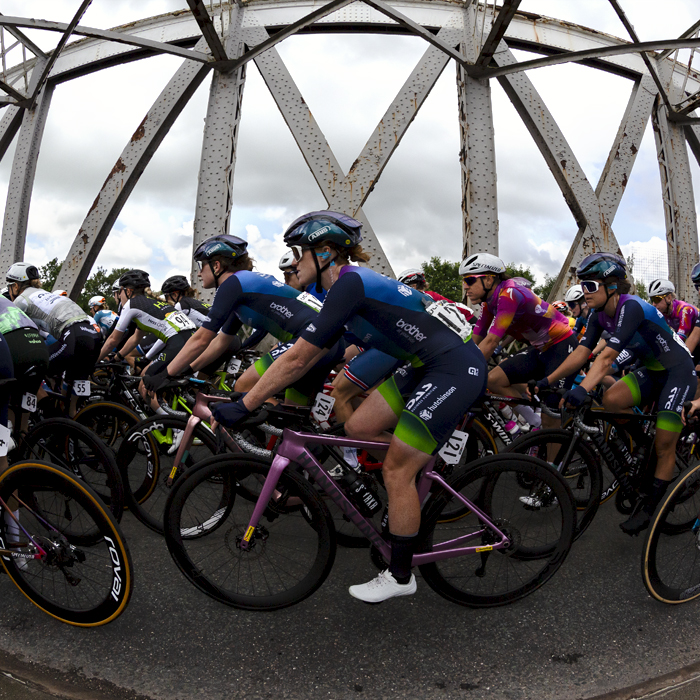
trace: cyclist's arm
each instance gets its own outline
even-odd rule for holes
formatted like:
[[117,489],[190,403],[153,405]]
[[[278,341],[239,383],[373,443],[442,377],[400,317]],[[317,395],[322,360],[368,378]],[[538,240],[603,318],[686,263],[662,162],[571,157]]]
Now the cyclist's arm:
[[130,337],[118,353],[123,357],[128,356],[136,347],[145,335],[139,328],[134,333],[131,338]]
[[237,340],[237,335],[229,335],[223,332],[219,332],[206,348],[194,361],[190,363],[191,368],[196,371],[208,365],[216,360],[230,347],[231,343]]
[[177,355],[167,366],[167,372],[172,377],[178,375],[202,355],[213,340],[217,334],[217,332],[200,327],[188,340],[183,348]]
[[[123,336],[124,336],[124,332],[114,330],[110,335],[105,342],[103,346],[99,357],[98,362],[103,360],[107,355],[111,353],[116,346],[120,343]],[[122,352],[121,354],[123,355],[126,353]]]
[[695,350],[700,340],[700,326],[696,325],[693,329],[689,336],[686,338],[685,343],[690,352],[693,353]]
[[570,353],[566,360],[547,377],[550,385],[554,384],[558,380],[568,376],[581,369],[588,359],[590,351],[587,347],[580,345]]
[[602,381],[604,377],[608,375],[617,356],[620,352],[613,348],[607,347],[597,356],[586,376],[580,384],[587,391],[592,391]]
[[304,375],[328,350],[324,347],[317,347],[300,337],[290,349],[274,361],[243,400],[244,405],[250,410],[257,408],[267,399],[288,386]]
[[488,333],[484,339],[479,342],[479,348],[487,361],[491,356],[493,352],[500,342],[502,338],[492,333]]

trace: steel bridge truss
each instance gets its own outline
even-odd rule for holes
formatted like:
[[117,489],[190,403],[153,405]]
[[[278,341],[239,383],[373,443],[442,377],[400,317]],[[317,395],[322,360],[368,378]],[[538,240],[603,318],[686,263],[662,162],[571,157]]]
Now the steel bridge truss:
[[[362,208],[384,169],[448,62],[456,66],[462,188],[463,252],[498,252],[498,218],[491,80],[498,80],[532,136],[560,188],[578,229],[553,291],[553,298],[572,283],[575,266],[586,255],[597,250],[620,251],[612,225],[650,117],[657,146],[669,257],[669,275],[683,299],[694,293],[688,273],[699,257],[697,226],[687,145],[700,163],[700,118],[693,115],[700,104],[700,75],[691,67],[700,43],[700,21],[678,38],[641,43],[618,1],[609,0],[630,40],[624,40],[566,22],[519,11],[519,0],[400,0],[235,0],[231,2],[187,0],[188,9],[104,31],[79,24],[92,0],[83,0],[70,23],[0,16],[0,159],[17,137],[0,244],[0,267],[23,259],[36,164],[53,91],[61,83],[114,65],[165,53],[183,58],[183,63],[144,117],[104,182],[75,237],[56,284],[77,298],[117,217],[154,153],[197,88],[212,73],[194,217],[194,246],[215,232],[229,231],[238,134],[247,63],[254,60],[330,209],[346,212],[362,221],[373,268],[392,275],[390,264]],[[427,48],[347,173],[341,167],[275,46],[294,33],[337,32],[398,33],[420,36]],[[598,183],[593,188],[548,109],[528,77],[527,71],[572,61],[628,78],[631,82],[629,102]],[[42,29],[59,37],[54,51],[44,52],[25,35],[26,29]],[[512,50],[526,50],[544,57],[517,62]],[[690,50],[689,61],[679,61],[680,50]]]

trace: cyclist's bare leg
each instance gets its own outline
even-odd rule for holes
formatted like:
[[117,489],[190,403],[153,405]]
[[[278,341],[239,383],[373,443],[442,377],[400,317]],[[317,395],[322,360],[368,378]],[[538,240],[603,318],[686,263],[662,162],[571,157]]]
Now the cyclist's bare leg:
[[[345,425],[346,434],[354,439],[391,443],[393,435],[385,431],[398,423],[398,418],[382,395],[378,392],[373,392],[352,415]],[[383,459],[383,454],[378,458]]]
[[617,382],[604,393],[602,400],[603,406],[606,410],[614,412],[631,412],[634,405],[634,399],[628,386],[624,381]]
[[351,401],[360,394],[363,390],[355,384],[348,380],[343,369],[338,375],[333,382],[333,388],[331,395],[335,400],[333,409],[338,422],[343,423],[347,422],[353,414],[355,409]]
[[235,390],[238,392],[247,392],[251,390],[259,380],[260,376],[256,370],[254,365],[250,365],[245,371],[237,380],[235,386]]
[[676,457],[676,447],[680,434],[676,432],[656,428],[655,447],[657,458],[657,464],[655,472],[655,477],[665,481],[671,481],[674,476]]

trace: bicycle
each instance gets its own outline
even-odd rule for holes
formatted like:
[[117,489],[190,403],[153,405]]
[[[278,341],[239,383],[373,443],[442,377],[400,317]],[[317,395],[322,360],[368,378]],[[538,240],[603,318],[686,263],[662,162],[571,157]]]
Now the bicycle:
[[[253,416],[246,424],[258,424],[266,419],[280,424],[283,434],[272,463],[249,455],[218,455],[187,471],[173,486],[165,508],[165,534],[168,548],[178,568],[194,585],[214,599],[242,610],[273,610],[296,604],[316,591],[330,572],[336,552],[335,523],[319,490],[338,507],[388,562],[390,545],[380,519],[381,505],[369,489],[361,488],[356,474],[333,473],[314,456],[319,447],[387,450],[387,444],[294,430],[308,410],[277,406]],[[442,596],[456,603],[476,607],[503,605],[531,593],[545,583],[562,564],[573,540],[575,517],[573,498],[565,480],[539,460],[528,456],[497,455],[480,459],[452,476],[449,482],[434,470],[434,459],[422,470],[416,486],[423,506],[419,550],[412,559],[428,584]],[[556,497],[544,508],[526,508],[518,497],[543,483]],[[442,512],[455,509],[454,502],[459,502],[464,514],[448,523],[440,523]],[[478,554],[478,563],[461,558],[465,554]]]
[[71,625],[93,627],[111,622],[125,610],[133,590],[132,564],[129,551],[116,521],[92,489],[64,468],[32,459],[14,464],[0,475],[0,506],[5,517],[0,517],[0,560],[7,574],[29,600],[54,618]]

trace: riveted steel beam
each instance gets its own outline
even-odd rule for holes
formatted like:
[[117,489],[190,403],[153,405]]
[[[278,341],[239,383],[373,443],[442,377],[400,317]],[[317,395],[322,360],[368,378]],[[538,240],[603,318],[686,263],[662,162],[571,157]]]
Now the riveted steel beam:
[[14,98],[15,104],[20,104],[24,106],[25,101],[29,100],[27,96],[17,91],[5,82],[0,81],[0,88],[7,93],[10,97]]
[[[40,92],[33,109],[22,109],[22,123],[15,152],[9,184],[3,225],[2,240],[0,244],[0,266],[7,270],[11,264],[23,258],[25,245],[30,204],[40,146],[53,92],[53,86],[47,83]],[[33,90],[40,77],[45,59],[39,59],[31,78],[29,89]]]
[[493,22],[488,36],[484,42],[477,59],[474,65],[476,69],[482,69],[488,66],[501,40],[503,39],[507,29],[514,17],[522,0],[504,0],[503,4],[499,9],[498,13]]
[[[136,130],[109,174],[82,224],[58,275],[56,286],[66,289],[74,300],[80,293],[93,265],[119,214],[144,170],[169,130],[196,90],[210,71],[210,67],[193,61],[185,61],[158,97],[142,122]],[[206,42],[202,39],[196,48],[203,51],[206,47]]]
[[[463,258],[474,252],[486,252],[498,255],[498,212],[494,131],[490,82],[469,77],[463,66],[457,64],[457,79],[460,133],[460,159],[462,192]],[[467,56],[485,55],[477,46],[475,27],[477,14],[469,7],[465,12],[465,20],[460,51]],[[491,50],[488,60],[494,55]]]
[[4,111],[0,123],[0,160],[3,158],[21,125],[24,110],[16,106],[9,106]]
[[[211,85],[204,131],[195,210],[193,249],[206,239],[214,235],[228,233],[233,199],[233,183],[237,152],[237,141],[247,65],[243,64],[233,71],[215,73]],[[243,54],[244,48],[242,23],[246,10],[232,5],[225,50],[228,57],[237,57]],[[195,262],[192,261],[192,278],[199,287]]]
[[[5,29],[36,56],[42,58],[47,58],[47,54],[42,51],[39,47],[15,27],[7,27]],[[3,17],[2,13],[0,13],[0,17]]]
[[669,278],[675,283],[677,295],[683,299],[698,298],[690,277],[691,269],[699,260],[697,221],[691,175],[685,139],[684,127],[676,125],[668,120],[666,107],[657,99],[652,115],[652,121],[656,143],[663,197],[667,239]]
[[[552,295],[570,285],[570,268],[576,266],[583,256],[597,250],[619,252],[619,246],[610,227],[610,223],[601,208],[597,197],[568,143],[545,104],[526,75],[518,72],[509,72],[498,80],[527,127],[550,169],[582,233],[579,244],[569,255],[554,287]],[[511,67],[517,61],[503,41],[494,59],[498,66]]]
[[202,0],[186,0],[192,12],[192,13],[200,28],[214,59],[218,61],[226,61],[228,57],[218,34]]

